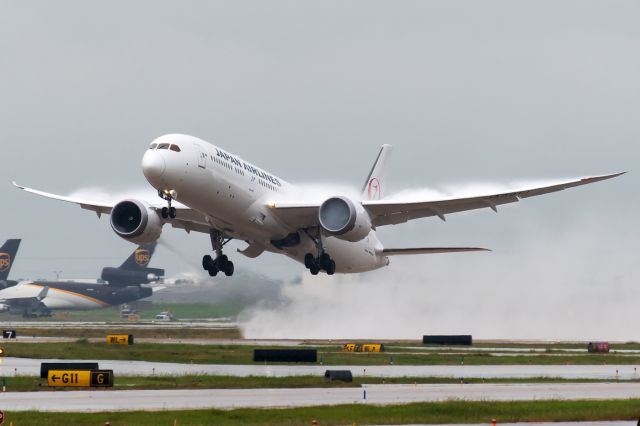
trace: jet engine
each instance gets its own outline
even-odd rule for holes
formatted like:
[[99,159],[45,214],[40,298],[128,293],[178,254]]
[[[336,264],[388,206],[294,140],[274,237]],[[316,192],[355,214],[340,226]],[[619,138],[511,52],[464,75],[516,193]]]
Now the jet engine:
[[129,270],[120,268],[106,267],[102,269],[101,279],[108,282],[110,286],[119,287],[132,285],[147,284],[158,280],[164,277],[164,269],[152,268],[146,268],[138,270]]
[[355,242],[362,240],[369,234],[372,228],[370,217],[360,203],[355,203],[347,197],[337,196],[328,199],[323,202],[319,209],[319,222],[324,231],[328,234],[344,240]]
[[132,301],[152,296],[153,292],[151,288],[147,287],[133,286],[127,286],[129,287],[120,288],[113,293],[119,299],[123,301]]
[[112,228],[117,235],[128,241],[139,244],[149,243],[155,241],[160,237],[162,230],[162,222],[158,214],[147,204],[138,200],[132,199],[128,199],[118,203],[112,208],[110,221]]

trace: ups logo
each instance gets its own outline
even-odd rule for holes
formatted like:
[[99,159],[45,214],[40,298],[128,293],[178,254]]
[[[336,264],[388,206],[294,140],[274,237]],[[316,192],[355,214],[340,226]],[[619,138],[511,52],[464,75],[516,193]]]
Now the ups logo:
[[9,254],[7,253],[0,253],[0,272],[3,272],[9,269],[11,265],[11,259]]
[[150,254],[148,250],[142,249],[137,249],[135,253],[135,260],[137,264],[141,266],[145,266],[149,263],[150,259]]

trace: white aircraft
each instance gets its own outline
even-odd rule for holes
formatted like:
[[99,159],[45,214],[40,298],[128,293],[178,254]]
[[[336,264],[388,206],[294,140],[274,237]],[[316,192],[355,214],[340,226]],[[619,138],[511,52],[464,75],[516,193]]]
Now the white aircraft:
[[166,203],[154,203],[148,200],[128,199],[113,203],[62,196],[14,185],[31,193],[77,204],[98,214],[111,214],[110,223],[115,233],[126,240],[140,244],[158,240],[164,224],[169,223],[175,228],[209,234],[216,257],[205,255],[202,260],[203,267],[212,277],[222,271],[228,276],[233,275],[234,265],[223,252],[224,245],[232,239],[244,240],[249,245],[239,252],[248,257],[255,258],[265,251],[284,254],[302,263],[315,275],[321,270],[329,274],[371,271],[388,265],[390,256],[399,255],[473,251],[481,251],[487,249],[467,247],[385,248],[376,235],[376,227],[401,223],[415,219],[434,216],[444,220],[447,214],[482,208],[497,210],[498,205],[515,202],[521,199],[562,190],[619,176],[623,173],[591,177],[513,191],[458,198],[446,197],[400,201],[383,198],[384,171],[392,147],[383,144],[359,198],[337,195],[314,200],[313,194],[300,195],[296,187],[233,154],[193,136],[178,134],[160,136],[151,143],[142,160],[142,170],[146,178]]

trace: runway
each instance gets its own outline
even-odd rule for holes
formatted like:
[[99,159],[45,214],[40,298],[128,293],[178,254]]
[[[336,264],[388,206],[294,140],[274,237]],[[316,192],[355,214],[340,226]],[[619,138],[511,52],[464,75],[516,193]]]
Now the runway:
[[[189,364],[135,361],[98,360],[101,369],[113,369],[115,376],[184,375],[218,375],[243,377],[252,376],[278,377],[297,376],[323,376],[327,369],[351,370],[353,375],[359,377],[369,376],[380,377],[433,377],[456,378],[545,378],[580,379],[621,380],[640,379],[640,369],[632,365],[485,365],[466,366],[420,365],[415,366],[401,365],[357,366],[341,365],[337,366],[323,365],[267,365],[263,364],[241,365],[207,364]],[[18,375],[29,376],[39,376],[41,362],[81,362],[86,360],[35,359],[6,357],[0,360],[0,376],[7,377]]]
[[480,384],[388,385],[369,385],[362,388],[251,389],[164,390],[71,391],[63,392],[6,392],[2,394],[2,409],[8,411],[29,411],[27,410],[82,412],[216,408],[220,409],[294,407],[348,404],[400,404],[416,402],[434,402],[450,400],[485,401],[593,400],[640,398],[640,385],[635,383],[587,383],[583,384]]

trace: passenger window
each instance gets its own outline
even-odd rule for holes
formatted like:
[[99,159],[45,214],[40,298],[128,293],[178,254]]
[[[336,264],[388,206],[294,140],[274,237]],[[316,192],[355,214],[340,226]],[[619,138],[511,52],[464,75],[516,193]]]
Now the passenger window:
[[173,145],[170,146],[170,150],[177,152],[181,152],[181,148],[180,150],[179,146],[171,144]]
[[157,145],[156,143],[152,143],[149,148],[149,150],[151,150],[155,149]]
[[166,143],[161,143],[163,144],[159,144],[157,149],[159,150],[160,149],[168,149],[170,144]]

